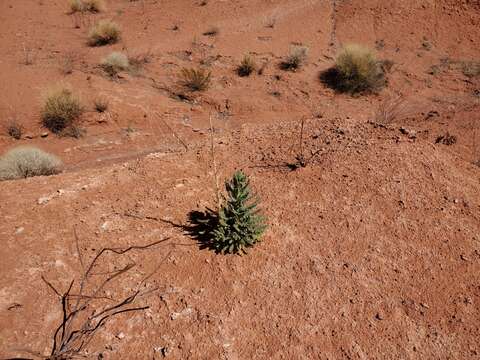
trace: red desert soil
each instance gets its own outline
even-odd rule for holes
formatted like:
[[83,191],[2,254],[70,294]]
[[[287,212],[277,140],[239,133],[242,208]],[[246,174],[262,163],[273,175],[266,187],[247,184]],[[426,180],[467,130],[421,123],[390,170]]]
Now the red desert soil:
[[[66,165],[61,175],[0,182],[0,358],[35,357],[24,350],[49,355],[53,333],[62,320],[61,301],[40,277],[62,292],[83,273],[78,251],[86,263],[102,248],[145,244],[168,239],[150,249],[107,258],[98,271],[112,271],[132,261],[138,265],[108,285],[102,295],[118,299],[129,294],[149,274],[156,270],[142,285],[155,290],[135,300],[136,306],[150,306],[147,310],[117,315],[100,328],[84,354],[93,359],[480,359],[480,76],[467,77],[461,70],[467,61],[480,61],[480,3],[474,0],[402,1],[360,0],[345,1],[295,0],[146,0],[142,1],[108,0],[106,12],[78,17],[67,14],[66,0],[1,0],[0,5],[0,126],[14,117],[25,126],[26,134],[20,141],[0,134],[0,153],[19,145],[35,145],[61,157]],[[218,178],[223,182],[238,168],[248,173],[270,225],[262,241],[245,256],[225,256],[203,249],[185,232],[189,212],[215,206],[213,170],[210,151],[209,117],[212,117]],[[319,73],[331,67],[337,50],[350,41],[375,48],[379,58],[393,60],[387,87],[378,94],[354,97],[336,93],[319,82]],[[81,140],[45,134],[39,123],[42,94],[57,83],[69,84],[81,97],[88,110],[81,119],[87,134]],[[135,54],[150,54],[151,60],[136,74],[123,73],[113,82],[97,67],[102,57],[114,50]],[[176,97],[179,69],[202,65],[212,70],[212,87],[184,102]],[[91,48],[85,42],[90,25],[104,17],[120,23],[123,37],[118,44]],[[278,65],[293,43],[310,47],[306,64],[297,73],[280,70]],[[405,99],[401,115],[388,124],[379,124],[374,116],[381,103],[399,95]],[[248,52],[265,71],[246,78],[237,77],[235,67]],[[299,151],[301,119],[304,119],[303,152],[316,154],[306,168],[289,169]],[[98,95],[109,99],[110,106],[104,114],[93,112],[93,101]],[[61,70],[66,58],[73,59],[73,72],[65,76]],[[449,146],[435,140],[449,132],[457,142]],[[216,36],[201,35],[212,26],[220,30]]]

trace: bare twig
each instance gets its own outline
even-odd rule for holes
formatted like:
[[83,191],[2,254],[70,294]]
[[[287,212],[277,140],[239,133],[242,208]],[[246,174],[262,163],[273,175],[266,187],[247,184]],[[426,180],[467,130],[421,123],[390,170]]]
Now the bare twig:
[[[166,256],[154,270],[143,278],[132,293],[119,301],[115,301],[112,297],[100,295],[105,286],[134,267],[136,263],[129,263],[118,270],[107,273],[108,277],[101,282],[99,286],[93,289],[91,294],[84,293],[86,283],[95,275],[92,271],[103,256],[108,253],[112,253],[116,255],[123,255],[134,250],[147,250],[154,246],[169,240],[169,238],[160,240],[144,245],[136,245],[120,248],[104,248],[98,252],[86,268],[81,252],[78,235],[75,228],[74,232],[76,248],[83,273],[80,279],[77,293],[72,293],[75,282],[71,281],[66,291],[62,293],[55,288],[44,276],[40,276],[46,284],[61,300],[62,314],[62,320],[56,329],[52,337],[53,344],[49,355],[45,356],[26,350],[26,352],[44,359],[55,360],[83,357],[82,352],[90,342],[98,329],[112,317],[129,312],[146,310],[148,306],[132,306],[138,297],[147,295],[158,288],[140,290],[159,268],[168,257],[171,252]],[[95,300],[108,300],[111,304],[99,308],[98,304],[94,303]],[[74,300],[72,305],[70,300]]]
[[214,179],[215,193],[217,206],[217,210],[220,210],[221,205],[220,202],[220,194],[219,190],[218,177],[216,161],[215,157],[214,140],[214,131],[211,113],[209,117],[210,127],[210,142],[211,148],[210,146],[212,162],[214,174]]
[[180,143],[180,144],[184,146],[187,151],[189,149],[188,146],[178,135],[170,126],[160,115],[157,111],[156,114],[158,118],[159,118],[170,131],[173,135]]

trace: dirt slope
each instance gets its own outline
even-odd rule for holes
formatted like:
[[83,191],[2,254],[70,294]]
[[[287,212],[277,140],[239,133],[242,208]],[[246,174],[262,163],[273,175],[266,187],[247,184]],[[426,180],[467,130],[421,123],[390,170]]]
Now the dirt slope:
[[[91,358],[122,359],[480,359],[480,285],[480,166],[479,96],[480,77],[467,77],[463,72],[466,62],[480,60],[480,13],[477,1],[443,1],[429,2],[248,0],[195,2],[187,1],[109,1],[107,12],[81,17],[79,29],[63,1],[5,1],[0,2],[0,93],[0,126],[14,116],[25,125],[27,136],[18,141],[0,135],[0,151],[22,144],[34,144],[61,156],[67,166],[63,175],[0,182],[0,358],[26,356],[25,348],[47,354],[52,344],[51,337],[61,318],[61,305],[41,276],[63,291],[83,271],[77,253],[90,260],[100,249],[167,240],[147,251],[134,251],[121,260],[111,256],[98,271],[112,271],[131,261],[138,265],[106,289],[105,296],[124,297],[156,269],[145,285],[157,290],[137,300],[149,310],[119,316],[100,329],[87,351]],[[248,173],[270,223],[262,243],[242,257],[214,255],[186,234],[189,212],[214,206],[214,178],[210,151],[209,116],[215,129],[215,154],[221,182],[239,168]],[[360,42],[377,49],[380,58],[394,61],[387,88],[377,95],[354,97],[336,94],[319,82],[319,73],[331,66],[336,51],[347,42]],[[72,85],[90,110],[81,119],[88,134],[80,139],[41,135],[45,130],[38,125],[42,92],[59,81]],[[152,60],[137,74],[123,74],[117,82],[105,77],[96,64],[113,49],[135,54],[149,52]],[[202,64],[213,72],[213,87],[188,102],[174,97],[179,69]],[[108,47],[88,48],[85,39],[90,24],[101,18],[112,18],[122,26],[122,42]],[[308,62],[299,72],[283,72],[277,65],[295,42],[309,46]],[[379,124],[374,115],[382,101],[400,95],[406,99],[401,116],[388,124]],[[233,71],[245,52],[265,66],[263,74],[241,79]],[[300,121],[304,118],[303,153],[314,155],[306,168],[290,169],[300,151]],[[93,98],[107,96],[111,105],[105,114],[93,112]],[[65,76],[60,70],[67,55],[74,59],[74,73]],[[449,146],[435,140],[449,132],[457,142]],[[201,35],[214,25],[220,30],[216,37]],[[25,53],[32,57],[33,64],[25,65]]]

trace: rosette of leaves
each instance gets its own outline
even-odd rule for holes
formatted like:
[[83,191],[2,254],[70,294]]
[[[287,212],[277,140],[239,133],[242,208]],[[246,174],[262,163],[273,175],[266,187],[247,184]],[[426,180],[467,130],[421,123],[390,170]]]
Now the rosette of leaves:
[[216,224],[212,229],[211,234],[211,244],[217,253],[231,254],[246,253],[246,249],[252,246],[259,241],[266,228],[265,217],[260,214],[260,210],[257,208],[259,200],[253,196],[250,189],[248,177],[241,171],[237,171],[230,180],[225,183],[227,194],[218,212],[216,219]]

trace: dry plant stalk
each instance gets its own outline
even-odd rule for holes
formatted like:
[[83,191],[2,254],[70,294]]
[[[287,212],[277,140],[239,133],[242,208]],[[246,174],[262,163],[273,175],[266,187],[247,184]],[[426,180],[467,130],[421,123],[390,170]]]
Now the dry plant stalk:
[[214,140],[214,131],[211,113],[209,117],[210,127],[210,149],[211,153],[212,163],[214,174],[214,179],[215,193],[217,206],[217,210],[220,211],[221,206],[220,201],[220,194],[218,180],[218,175],[216,161],[215,155]]
[[400,96],[385,99],[379,106],[375,114],[375,122],[379,124],[389,124],[398,119],[407,115],[406,108],[406,102],[404,96],[398,95]]
[[[127,296],[120,300],[104,295],[103,290],[110,283],[136,266],[136,263],[131,261],[119,269],[111,272],[97,272],[93,271],[102,260],[103,256],[108,253],[119,256],[135,250],[147,250],[170,239],[168,238],[144,245],[138,246],[130,246],[123,248],[104,248],[98,252],[91,262],[86,266],[81,253],[77,234],[74,230],[77,252],[83,273],[80,279],[77,293],[73,292],[75,280],[71,281],[66,291],[60,292],[42,275],[42,279],[51,290],[60,298],[62,309],[62,320],[52,336],[53,343],[50,355],[43,355],[36,352],[24,350],[29,353],[43,359],[54,360],[70,359],[85,356],[83,352],[93,338],[95,334],[109,319],[120,314],[148,309],[150,306],[137,306],[131,305],[139,298],[158,289],[155,288],[140,291],[146,282],[158,269],[169,254],[163,259],[153,272],[149,274],[141,280],[136,289]],[[107,277],[96,287],[92,288],[87,295],[86,287],[93,276],[107,275]],[[110,303],[102,306],[101,301]]]

